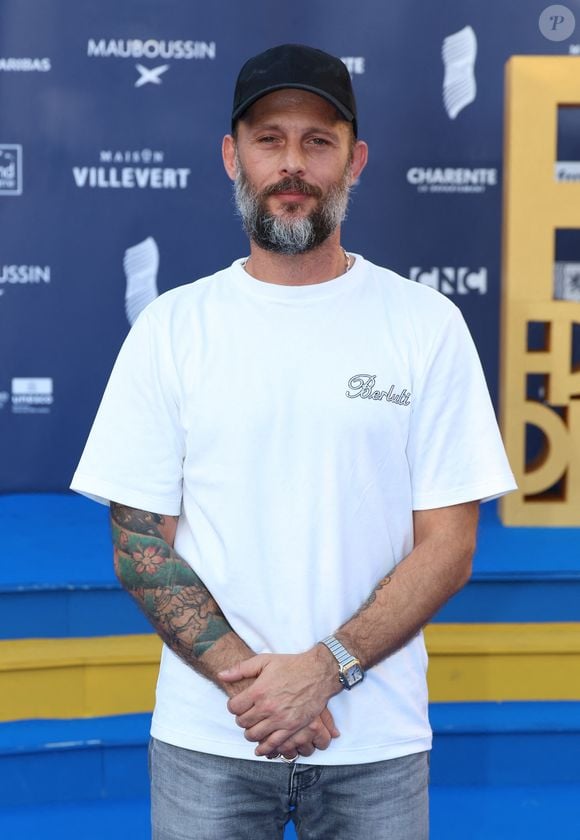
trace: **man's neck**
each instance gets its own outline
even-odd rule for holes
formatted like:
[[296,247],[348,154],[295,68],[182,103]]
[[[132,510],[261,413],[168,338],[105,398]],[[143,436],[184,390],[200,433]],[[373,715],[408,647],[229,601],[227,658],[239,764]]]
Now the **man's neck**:
[[340,234],[337,230],[321,245],[311,251],[296,255],[284,255],[264,250],[251,241],[250,257],[245,265],[246,271],[255,278],[262,281],[282,285],[308,285],[326,282],[346,272],[347,266],[345,254],[340,244]]

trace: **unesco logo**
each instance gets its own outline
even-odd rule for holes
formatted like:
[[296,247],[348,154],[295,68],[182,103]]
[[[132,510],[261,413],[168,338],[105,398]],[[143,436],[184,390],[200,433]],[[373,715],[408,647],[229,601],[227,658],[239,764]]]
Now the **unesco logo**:
[[0,144],[0,195],[13,196],[17,196],[21,195],[23,190],[22,169],[22,146],[17,144]]
[[12,412],[16,414],[49,414],[53,403],[53,381],[51,377],[12,378]]
[[483,295],[487,293],[488,285],[488,276],[487,269],[482,267],[476,270],[465,266],[457,267],[438,267],[426,268],[415,266],[410,269],[410,279],[433,288],[447,296],[475,294]]

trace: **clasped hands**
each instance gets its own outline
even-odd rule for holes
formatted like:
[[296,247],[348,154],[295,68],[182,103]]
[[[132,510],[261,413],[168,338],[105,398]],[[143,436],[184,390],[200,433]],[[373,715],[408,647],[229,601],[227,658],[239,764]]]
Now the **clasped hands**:
[[237,725],[244,729],[246,740],[259,743],[254,752],[258,756],[273,756],[281,754],[290,760],[300,754],[308,757],[317,749],[324,750],[340,734],[327,707],[329,698],[342,690],[338,677],[336,663],[325,647],[319,645],[302,654],[258,654],[218,674],[221,681],[232,684],[244,680],[253,680],[250,685],[228,700],[227,708],[235,717]]

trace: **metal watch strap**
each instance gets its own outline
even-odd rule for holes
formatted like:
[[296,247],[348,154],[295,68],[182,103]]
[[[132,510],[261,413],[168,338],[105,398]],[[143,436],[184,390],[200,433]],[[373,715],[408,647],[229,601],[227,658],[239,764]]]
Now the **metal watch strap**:
[[357,659],[344,648],[344,647],[335,637],[331,635],[320,641],[322,642],[330,651],[338,662],[340,670],[341,669],[350,662]]

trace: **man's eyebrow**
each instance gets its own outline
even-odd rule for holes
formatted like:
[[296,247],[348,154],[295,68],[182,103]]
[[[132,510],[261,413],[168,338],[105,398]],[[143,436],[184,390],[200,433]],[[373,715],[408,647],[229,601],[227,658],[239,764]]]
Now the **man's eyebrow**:
[[[323,127],[319,125],[312,125],[301,131],[304,134],[324,134],[333,138],[338,138],[338,133],[334,128]],[[277,123],[261,123],[257,122],[253,124],[248,122],[249,127],[253,132],[270,131],[283,131],[284,129]]]

